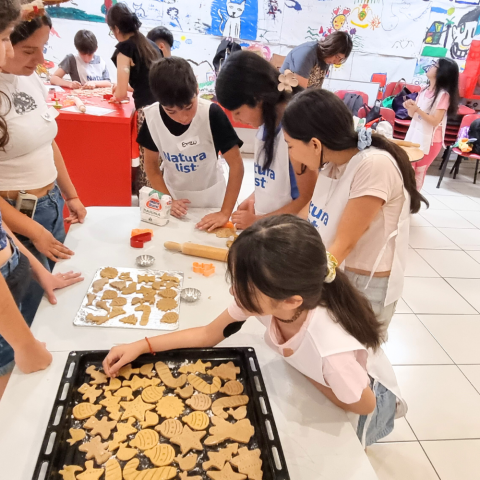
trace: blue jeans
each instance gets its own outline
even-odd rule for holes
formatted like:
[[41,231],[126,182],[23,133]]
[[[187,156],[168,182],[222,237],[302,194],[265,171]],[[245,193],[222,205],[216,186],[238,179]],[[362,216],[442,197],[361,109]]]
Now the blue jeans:
[[[12,251],[12,255],[6,263],[0,267],[0,273],[4,278],[17,305],[20,309],[22,300],[24,297],[31,279],[31,274],[30,265],[27,258],[20,253],[18,249],[10,239]],[[14,364],[14,351],[11,347],[0,334],[0,377],[9,373],[13,370]],[[29,326],[32,324],[27,321]]]
[[[55,187],[46,195],[38,199],[37,205],[33,219],[53,234],[56,239],[63,243],[66,236],[63,220],[63,214],[64,202],[59,188],[56,184]],[[27,323],[31,324],[33,320],[43,295],[43,288],[34,280],[32,280],[21,307],[21,311]],[[54,267],[55,263],[39,252],[28,238],[18,234],[18,238],[22,243],[40,262],[47,270],[51,271]],[[16,201],[8,201],[14,206]]]

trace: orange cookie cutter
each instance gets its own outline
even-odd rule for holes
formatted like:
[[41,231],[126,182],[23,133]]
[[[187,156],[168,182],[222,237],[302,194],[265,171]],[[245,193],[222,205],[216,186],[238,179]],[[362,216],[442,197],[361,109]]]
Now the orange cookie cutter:
[[145,233],[150,233],[152,236],[153,238],[153,230],[151,229],[133,229],[131,232],[131,237]]
[[204,263],[194,262],[193,265],[193,272],[198,273],[208,277],[214,274],[215,272],[215,266],[212,264],[208,264]]

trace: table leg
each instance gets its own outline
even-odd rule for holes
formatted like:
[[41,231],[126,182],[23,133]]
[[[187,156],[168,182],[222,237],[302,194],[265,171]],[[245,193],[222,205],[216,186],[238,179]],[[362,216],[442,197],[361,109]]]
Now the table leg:
[[451,151],[451,147],[449,146],[447,149],[445,154],[444,155],[445,158],[444,158],[440,175],[436,188],[440,188],[441,183],[445,174],[445,173],[448,163]]

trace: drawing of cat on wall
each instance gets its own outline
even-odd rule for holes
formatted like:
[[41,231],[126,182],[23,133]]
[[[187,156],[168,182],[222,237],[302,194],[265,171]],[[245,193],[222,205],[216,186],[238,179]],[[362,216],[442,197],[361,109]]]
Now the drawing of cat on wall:
[[[246,4],[246,0],[241,3],[236,3],[231,0],[227,0],[226,4],[228,17],[227,19],[224,18],[222,13],[220,9],[218,11],[221,21],[220,30],[223,36],[236,38],[240,38],[241,17],[245,9]],[[224,21],[225,24],[222,30],[222,27]]]
[[144,18],[146,17],[145,10],[144,11],[143,6],[140,2],[140,4],[133,3],[133,7],[134,11],[138,18]]

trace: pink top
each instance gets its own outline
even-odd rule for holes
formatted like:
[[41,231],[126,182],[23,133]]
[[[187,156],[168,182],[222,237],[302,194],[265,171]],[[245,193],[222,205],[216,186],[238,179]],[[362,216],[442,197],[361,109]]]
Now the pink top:
[[[446,92],[442,92],[436,108],[438,110],[448,110],[450,102],[450,95]],[[433,143],[443,143],[442,130],[441,124],[435,128],[433,139]],[[431,100],[434,96],[434,91],[427,89],[425,92],[425,97]],[[430,112],[433,113],[435,112]]]
[[[364,389],[369,385],[370,381],[366,368],[368,353],[364,350],[357,350],[330,355],[322,358],[322,370],[323,376],[326,382],[338,399],[344,403],[349,404],[355,403],[359,401]],[[271,342],[282,356],[290,356],[298,349],[304,338],[306,330],[313,316],[314,310],[309,312],[305,321],[295,335],[286,342],[282,335],[277,320],[273,317],[264,317],[271,319],[267,327]],[[244,311],[234,302],[228,308],[229,315],[236,321],[244,321],[252,315]]]

